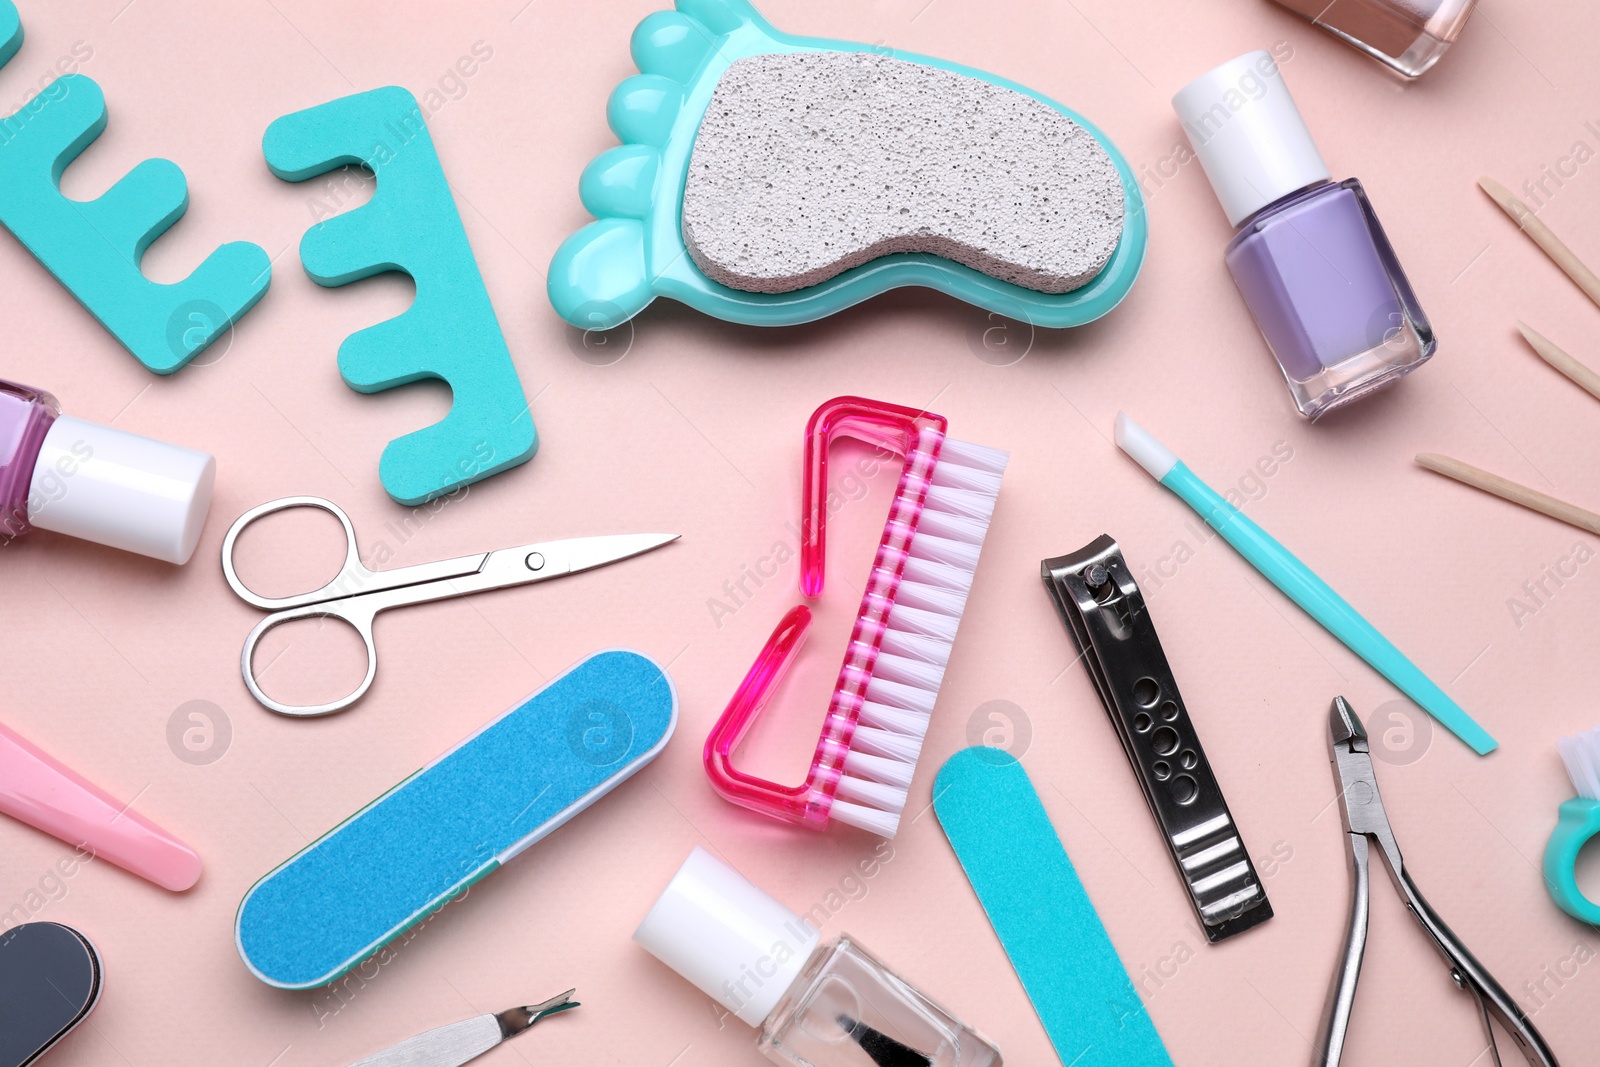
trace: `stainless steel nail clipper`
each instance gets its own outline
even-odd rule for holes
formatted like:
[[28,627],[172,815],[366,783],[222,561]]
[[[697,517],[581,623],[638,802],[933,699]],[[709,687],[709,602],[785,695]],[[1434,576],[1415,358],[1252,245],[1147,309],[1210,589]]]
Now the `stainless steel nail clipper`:
[[1215,943],[1271,919],[1273,912],[1184,705],[1144,601],[1115,540],[1103,535],[1079,552],[1042,561],[1042,577],[1087,666],[1103,704],[1118,733],[1208,940]]

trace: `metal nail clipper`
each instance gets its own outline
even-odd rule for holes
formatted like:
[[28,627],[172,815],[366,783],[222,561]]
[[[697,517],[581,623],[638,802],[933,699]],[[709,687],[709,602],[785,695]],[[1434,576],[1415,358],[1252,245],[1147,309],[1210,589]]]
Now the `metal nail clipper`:
[[1192,724],[1139,589],[1114,539],[1104,535],[1076,553],[1042,561],[1044,582],[1085,661],[1103,705],[1114,724],[1209,942],[1221,941],[1272,918],[1273,911]]
[[1341,963],[1336,973],[1313,1061],[1314,1067],[1333,1067],[1340,1062],[1367,938],[1370,895],[1369,852],[1375,841],[1401,897],[1447,961],[1453,982],[1474,995],[1495,1065],[1502,1064],[1489,1018],[1499,1021],[1534,1067],[1558,1067],[1555,1057],[1527,1016],[1422,897],[1402,859],[1377,786],[1366,730],[1345,698],[1335,698],[1330,713],[1332,759],[1341,792],[1341,813],[1348,837],[1353,875],[1352,903]]

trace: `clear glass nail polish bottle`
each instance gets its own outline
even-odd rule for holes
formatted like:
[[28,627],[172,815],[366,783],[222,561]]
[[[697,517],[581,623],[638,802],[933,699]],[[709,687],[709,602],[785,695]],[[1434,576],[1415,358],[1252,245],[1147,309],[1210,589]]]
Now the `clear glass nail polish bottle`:
[[1476,5],[1475,0],[1304,0],[1277,0],[1278,3],[1410,79],[1427,71],[1455,41]]
[[1225,251],[1225,262],[1278,363],[1299,412],[1312,420],[1402,377],[1426,361],[1436,350],[1435,336],[1359,180],[1333,181],[1270,54],[1259,50],[1239,57],[1189,83],[1173,99],[1174,108],[1236,234]]
[[196,547],[211,501],[216,466],[212,455],[62,414],[56,398],[47,392],[0,379],[0,546],[38,527],[177,564],[187,562]]
[[696,847],[633,935],[636,941],[747,1024],[761,1028],[756,1048],[775,1063],[798,1067],[1002,1067],[999,1050],[903,980],[845,935],[823,944],[810,924],[700,847]]

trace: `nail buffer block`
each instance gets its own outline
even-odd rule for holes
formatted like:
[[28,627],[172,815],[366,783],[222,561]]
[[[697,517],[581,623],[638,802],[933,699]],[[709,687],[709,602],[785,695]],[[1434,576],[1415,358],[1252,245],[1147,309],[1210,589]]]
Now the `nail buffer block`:
[[631,776],[661,752],[677,723],[677,698],[670,678],[656,663],[636,651],[608,650],[591,656],[354,815],[260,880],[243,898],[236,918],[236,945],[246,965],[259,979],[278,988],[309,989],[332,982]]
[[1073,1067],[1171,1067],[1172,1062],[1069,859],[1024,768],[1002,750],[978,746],[962,750],[948,760],[937,775],[933,791],[935,813],[1054,1046],[1060,1061]]

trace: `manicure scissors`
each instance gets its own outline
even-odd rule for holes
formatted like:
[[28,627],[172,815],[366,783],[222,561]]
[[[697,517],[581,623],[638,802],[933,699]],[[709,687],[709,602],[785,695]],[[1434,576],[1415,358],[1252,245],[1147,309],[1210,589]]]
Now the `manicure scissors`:
[[[348,708],[365,694],[376,677],[377,655],[373,634],[375,616],[385,610],[561,577],[613,563],[657,548],[678,538],[677,534],[603,535],[537,543],[382,571],[372,571],[361,562],[352,520],[337,504],[318,496],[293,496],[265,503],[242,514],[228,531],[222,546],[222,570],[233,591],[247,603],[270,612],[246,637],[240,664],[247,689],[262,705],[279,714],[302,717],[327,715]],[[265,633],[286,622],[318,617],[337,618],[357,631],[364,643],[368,663],[364,679],[349,695],[325,704],[289,705],[272,700],[261,688],[253,665],[254,650]],[[311,508],[329,512],[342,524],[346,542],[346,560],[337,575],[320,589],[287,597],[271,598],[254,593],[239,579],[234,562],[235,545],[241,533],[252,523],[271,514],[295,508]]]
[[1313,1061],[1315,1067],[1336,1067],[1340,1062],[1367,938],[1370,895],[1369,852],[1374,843],[1381,853],[1400,896],[1446,960],[1454,984],[1474,995],[1495,1065],[1502,1063],[1490,1023],[1491,1015],[1508,1032],[1533,1067],[1558,1067],[1556,1058],[1529,1018],[1423,898],[1402,858],[1379,793],[1366,730],[1345,698],[1337,697],[1330,711],[1332,759],[1340,787],[1341,810],[1349,844],[1353,877],[1352,902],[1341,965],[1335,975]]

